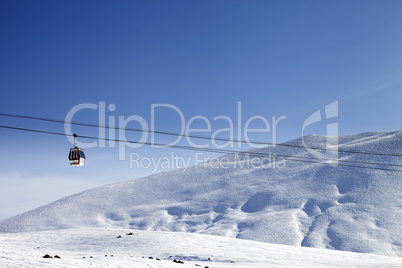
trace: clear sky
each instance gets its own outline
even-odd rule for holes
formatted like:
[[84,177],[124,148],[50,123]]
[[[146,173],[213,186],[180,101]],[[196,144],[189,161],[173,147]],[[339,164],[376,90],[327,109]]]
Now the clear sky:
[[[303,123],[318,109],[325,120],[324,107],[338,100],[337,116],[329,121],[338,123],[339,136],[370,131],[392,131],[401,129],[402,91],[402,1],[393,0],[313,1],[116,1],[30,1],[6,0],[0,2],[0,91],[0,112],[58,119],[64,120],[70,110],[83,103],[98,105],[96,109],[83,109],[74,114],[73,121],[98,123],[100,107],[105,102],[105,123],[134,116],[150,127],[153,121],[156,130],[180,132],[182,125],[178,111],[182,114],[187,124],[193,117],[191,128],[206,128],[206,121],[211,123],[210,131],[193,133],[206,136],[228,127],[228,120],[214,118],[223,116],[232,119],[234,132],[220,132],[218,136],[244,139],[244,132],[239,136],[236,129],[245,127],[247,119],[257,115],[267,119],[271,131],[249,134],[251,140],[284,142],[301,136]],[[130,167],[129,154],[136,153],[143,157],[155,159],[173,154],[185,157],[194,157],[194,152],[143,147],[137,149],[125,148],[126,160],[119,160],[119,148],[106,143],[105,148],[86,148],[87,164],[84,168],[73,168],[68,165],[67,156],[71,143],[64,137],[0,129],[0,220],[73,193],[99,185],[141,177],[152,173],[152,168]],[[5,125],[64,132],[64,125],[0,117],[0,124]],[[327,134],[324,120],[305,129],[305,134]],[[72,131],[82,135],[98,135],[97,129],[73,127]],[[248,127],[264,128],[264,122],[256,119]],[[138,140],[142,135],[125,132],[127,139]],[[127,127],[143,128],[139,121],[132,120]],[[175,138],[157,137],[157,142],[171,142]],[[279,121],[274,132],[272,116],[277,118],[287,117]],[[155,108],[152,118],[152,106],[160,104],[171,106]],[[180,144],[189,145],[188,141],[182,140]],[[206,142],[193,140],[198,145]]]

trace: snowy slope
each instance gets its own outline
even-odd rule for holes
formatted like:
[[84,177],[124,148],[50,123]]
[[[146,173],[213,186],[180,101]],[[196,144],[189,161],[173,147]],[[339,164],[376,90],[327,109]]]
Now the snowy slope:
[[[402,258],[310,248],[271,244],[223,237],[197,234],[142,231],[135,231],[127,229],[113,230],[91,228],[89,229],[75,229],[26,233],[0,234],[0,267],[32,267],[139,267],[168,267],[173,268],[190,267],[231,268],[237,267],[260,268],[265,267],[391,267],[402,267]],[[43,258],[46,254],[61,257],[48,259]],[[173,262],[174,259],[185,262],[181,264]]]
[[[180,170],[100,187],[61,199],[53,203],[0,222],[0,232],[20,232],[88,227],[127,228],[133,229],[201,233],[280,244],[333,249],[393,256],[402,256],[402,195],[402,173],[377,170],[286,161],[285,168],[251,168],[246,166],[233,168],[193,167],[184,173]],[[339,137],[340,150],[386,152],[392,154],[401,154],[402,132],[368,133]],[[367,161],[402,164],[401,158],[339,153],[342,160]],[[278,146],[274,148],[257,149],[253,151],[283,155],[311,156],[306,150]],[[309,136],[304,138],[310,147],[325,147],[326,137],[318,136]],[[301,138],[287,144],[302,145]],[[240,160],[231,155],[230,161]]]

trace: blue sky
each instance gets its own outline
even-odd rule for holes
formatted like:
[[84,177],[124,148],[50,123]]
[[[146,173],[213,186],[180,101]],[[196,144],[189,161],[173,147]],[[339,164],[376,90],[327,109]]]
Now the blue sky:
[[[2,94],[0,112],[59,119],[63,120],[73,107],[85,103],[115,105],[114,112],[106,110],[106,119],[138,115],[151,124],[151,104],[169,104],[179,108],[187,121],[195,116],[203,116],[212,123],[211,133],[198,133],[207,136],[228,125],[224,120],[214,120],[214,117],[223,115],[232,119],[237,129],[238,102],[242,102],[242,127],[248,118],[257,115],[267,118],[272,128],[272,117],[287,116],[278,125],[276,132],[277,143],[300,137],[303,123],[313,113],[338,100],[338,117],[330,120],[338,123],[340,136],[369,131],[392,131],[402,129],[400,118],[402,94],[402,1],[123,1],[0,1],[0,86]],[[129,161],[118,161],[118,148],[99,148],[87,149],[88,163],[83,169],[70,168],[66,159],[70,144],[66,138],[0,129],[2,153],[0,160],[0,219],[13,215],[87,188],[151,174],[150,169],[129,168]],[[157,109],[155,124],[156,130],[180,132],[179,115],[171,109]],[[1,124],[63,132],[63,125],[0,117]],[[126,150],[151,157],[166,156],[172,152],[188,157],[195,153],[182,151],[142,147]],[[75,115],[74,120],[84,122],[99,122],[98,110],[85,109]],[[306,130],[306,134],[326,134],[326,122],[322,121]],[[273,138],[271,133],[252,133],[251,139],[271,142]],[[83,135],[97,135],[97,130],[73,127],[73,131]],[[205,121],[195,119],[193,127],[205,128]],[[255,120],[253,126],[260,129],[263,125],[261,121]],[[141,127],[138,122],[130,122],[128,127]],[[136,135],[126,133],[127,138],[138,139]],[[158,141],[165,142],[170,140],[159,137]]]

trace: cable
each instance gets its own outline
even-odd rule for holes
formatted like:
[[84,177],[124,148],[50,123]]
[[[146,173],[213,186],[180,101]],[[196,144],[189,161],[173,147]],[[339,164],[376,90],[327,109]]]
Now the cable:
[[[379,165],[386,166],[398,167],[402,167],[402,165],[373,162],[354,161],[352,160],[344,160],[338,159],[337,161],[339,162],[343,162],[359,164]],[[311,160],[328,161],[335,161],[332,159],[318,158],[310,157],[298,156],[282,155],[276,154],[276,156],[281,157],[288,157]],[[206,148],[211,152],[223,153],[227,153],[229,154],[234,152],[233,150]],[[139,144],[150,145],[154,145],[166,147],[173,147],[174,149],[174,146],[161,144],[152,143],[145,143],[135,142]],[[253,155],[258,156],[258,155],[263,156],[267,156],[267,154],[257,153],[252,153]],[[190,146],[185,146],[184,150],[185,149],[195,148]],[[109,139],[99,138],[97,138],[103,140],[107,140]],[[196,149],[200,150],[201,149],[206,149],[204,148],[196,148]],[[180,145],[175,145],[178,146],[182,146]]]
[[[62,120],[45,118],[29,116],[3,113],[0,113],[0,116],[12,117],[44,121],[50,122],[67,124],[84,126],[102,128],[109,129],[124,130],[138,132],[145,132],[165,135],[176,136],[182,136],[192,138],[211,140],[214,138],[211,137],[202,136],[194,135],[183,135],[176,133],[160,131],[150,130],[145,130],[133,128],[119,128],[99,125],[91,123],[73,122],[66,122]],[[345,153],[363,154],[372,155],[385,156],[398,157],[402,157],[402,155],[398,154],[377,153],[371,152],[354,151],[335,149],[331,149],[314,147],[310,147],[308,149],[329,151]],[[297,148],[306,149],[306,147],[302,146],[287,144],[278,144],[266,142],[252,141],[247,142],[243,140],[227,139],[223,138],[215,138],[213,139],[219,141],[233,142],[240,143],[249,143],[263,145],[279,146]]]
[[[230,150],[217,149],[205,148],[197,148],[188,146],[159,144],[155,143],[143,142],[130,141],[117,139],[104,138],[100,138],[89,136],[81,136],[81,135],[77,137],[88,139],[96,139],[100,140],[120,142],[140,144],[147,145],[154,145],[164,147],[168,147],[182,149],[191,150],[212,152],[233,154],[237,154],[250,155],[258,157],[262,157],[273,158],[278,157],[285,160],[301,162],[309,163],[322,164],[328,164],[327,162],[332,160],[328,160],[324,162],[309,161],[298,159],[291,159],[297,156],[283,156],[277,155],[273,156],[269,154],[260,153],[242,152]],[[10,129],[24,131],[55,135],[62,136],[75,136],[69,134],[39,130],[8,126],[0,125],[0,128]],[[355,165],[341,164],[338,163],[337,166],[341,166],[350,167],[372,169],[386,171],[402,172],[402,170],[398,169],[391,169],[375,167],[359,166]],[[386,164],[378,164],[381,165],[388,165]],[[372,164],[370,163],[363,163],[366,164]]]

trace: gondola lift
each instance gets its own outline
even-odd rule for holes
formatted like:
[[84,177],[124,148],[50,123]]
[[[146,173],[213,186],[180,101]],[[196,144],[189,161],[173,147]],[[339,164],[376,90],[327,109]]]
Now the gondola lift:
[[84,151],[76,146],[76,139],[77,135],[75,134],[73,134],[74,140],[74,148],[71,148],[68,156],[69,160],[71,166],[84,166],[86,158],[85,157]]

